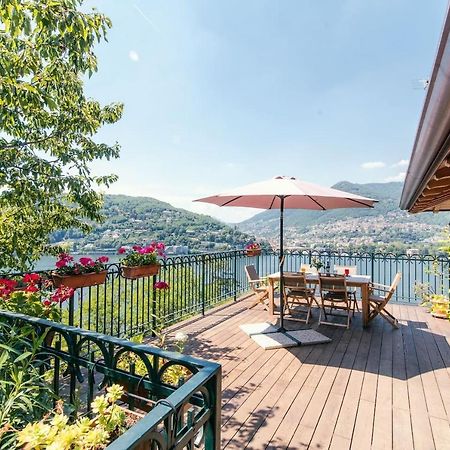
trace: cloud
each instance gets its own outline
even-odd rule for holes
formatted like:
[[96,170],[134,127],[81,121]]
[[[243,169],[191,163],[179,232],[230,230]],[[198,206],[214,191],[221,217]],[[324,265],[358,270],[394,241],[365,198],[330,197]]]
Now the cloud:
[[405,159],[401,159],[401,160],[391,166],[392,167],[404,167],[408,166],[409,162],[409,160]]
[[138,53],[134,50],[130,50],[129,53],[129,59],[134,62],[138,62],[140,58]]
[[366,162],[360,165],[364,169],[377,169],[385,167],[386,165],[385,163],[380,161],[375,161],[377,162]]
[[395,182],[404,181],[406,174],[406,172],[401,172],[396,175],[385,178],[385,182]]

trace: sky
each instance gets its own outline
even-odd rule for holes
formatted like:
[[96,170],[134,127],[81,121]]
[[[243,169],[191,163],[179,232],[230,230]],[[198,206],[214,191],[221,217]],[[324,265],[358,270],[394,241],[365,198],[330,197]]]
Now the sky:
[[98,142],[121,143],[121,159],[94,164],[95,173],[116,173],[120,179],[106,192],[153,197],[192,211],[204,213],[229,222],[241,221],[260,211],[240,208],[221,208],[191,201],[278,175],[287,175],[328,186],[343,180],[359,183],[403,181],[426,93],[422,82],[430,77],[447,8],[447,0],[245,0],[212,1],[208,0],[87,0],[84,9],[94,7],[109,16],[113,24],[106,42],[95,47],[100,70],[86,81],[86,94],[104,103],[124,102],[124,116],[118,123],[102,128],[97,137]]

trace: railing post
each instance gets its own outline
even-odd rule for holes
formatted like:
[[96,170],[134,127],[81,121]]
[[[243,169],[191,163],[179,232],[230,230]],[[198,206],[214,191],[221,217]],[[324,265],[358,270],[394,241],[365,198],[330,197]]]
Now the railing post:
[[373,281],[375,282],[374,278],[374,274],[375,258],[375,253],[372,252],[371,255],[371,271],[370,275],[372,280]]
[[234,267],[233,271],[234,289],[234,301],[238,300],[237,299],[237,250],[235,250],[234,253]]
[[157,319],[156,312],[156,305],[157,291],[155,287],[156,279],[156,275],[151,276],[152,284],[152,323],[151,336],[153,337],[157,336],[155,332],[157,324],[156,319]]
[[205,437],[204,446],[205,450],[219,450],[221,442],[221,379],[222,379],[220,366],[217,371],[207,384],[208,390],[211,397],[210,403],[211,405],[211,415],[205,427]]
[[201,293],[202,311],[202,315],[206,314],[205,313],[205,306],[206,298],[205,300],[206,290],[206,268],[205,255],[203,254],[201,255],[202,271],[202,276]]
[[[68,321],[70,326],[74,326],[74,295],[76,294],[73,294],[69,299],[69,303],[68,316],[69,314]],[[83,327],[83,323],[78,326]]]

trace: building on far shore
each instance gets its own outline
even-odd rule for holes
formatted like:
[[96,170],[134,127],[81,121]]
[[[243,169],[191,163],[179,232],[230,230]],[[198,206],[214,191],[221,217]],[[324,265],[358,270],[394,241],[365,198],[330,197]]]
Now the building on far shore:
[[174,245],[172,246],[167,246],[166,249],[166,254],[169,255],[184,255],[189,254],[189,247],[184,245]]

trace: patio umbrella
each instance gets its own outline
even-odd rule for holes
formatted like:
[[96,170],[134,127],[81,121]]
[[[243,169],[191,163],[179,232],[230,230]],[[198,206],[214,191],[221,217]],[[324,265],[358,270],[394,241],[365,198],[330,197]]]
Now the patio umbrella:
[[284,209],[293,209],[326,210],[341,208],[372,208],[376,200],[302,181],[292,177],[278,176],[268,180],[249,184],[242,187],[233,189],[227,192],[195,200],[196,201],[214,204],[219,206],[238,207],[247,207],[263,209],[280,209],[279,267],[280,271],[280,329],[284,332],[284,309],[283,272],[284,253],[283,244],[283,231]]

